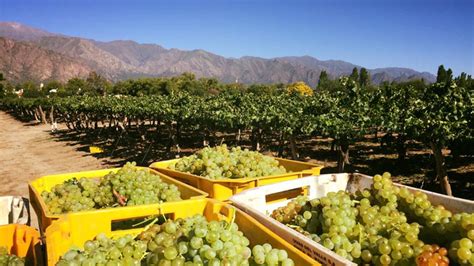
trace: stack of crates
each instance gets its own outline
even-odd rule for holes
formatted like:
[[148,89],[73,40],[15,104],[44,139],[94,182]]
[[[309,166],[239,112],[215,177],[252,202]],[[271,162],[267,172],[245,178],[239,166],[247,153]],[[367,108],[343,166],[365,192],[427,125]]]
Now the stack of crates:
[[[29,183],[29,189],[31,204],[38,216],[40,231],[45,241],[46,247],[46,265],[55,265],[61,257],[71,248],[81,247],[88,240],[94,239],[99,233],[103,233],[110,237],[117,237],[129,234],[137,235],[144,230],[145,225],[116,229],[114,224],[160,215],[164,215],[169,219],[186,218],[200,213],[210,220],[225,220],[230,221],[233,216],[239,228],[249,239],[251,244],[257,244],[270,243],[273,247],[287,250],[289,257],[293,259],[297,265],[319,265],[317,262],[289,244],[246,214],[227,203],[214,199],[209,199],[207,191],[201,191],[202,187],[194,186],[173,175],[169,177],[168,173],[149,168],[139,167],[145,170],[157,175],[165,182],[175,184],[181,193],[182,201],[114,208],[86,211],[57,215],[51,213],[40,195],[44,191],[49,191],[56,185],[73,178],[100,178],[112,172],[117,172],[119,168],[44,176]],[[283,177],[279,176],[285,180],[292,179],[318,173],[320,168],[314,165],[308,164],[303,167],[288,163],[286,167],[291,167],[294,172]],[[240,186],[240,189],[230,188],[225,189],[234,189],[232,193],[224,192],[220,189],[214,194],[226,199],[230,196],[246,188],[262,185],[269,181],[267,176],[260,181],[256,179],[240,182],[246,184],[254,182],[252,186],[248,185]]]
[[0,199],[0,249],[5,249],[8,254],[15,255],[21,258],[24,258],[26,265],[34,265],[39,264],[43,261],[41,241],[39,232],[35,229],[29,226],[29,211],[28,200],[22,197],[10,196],[2,196]]

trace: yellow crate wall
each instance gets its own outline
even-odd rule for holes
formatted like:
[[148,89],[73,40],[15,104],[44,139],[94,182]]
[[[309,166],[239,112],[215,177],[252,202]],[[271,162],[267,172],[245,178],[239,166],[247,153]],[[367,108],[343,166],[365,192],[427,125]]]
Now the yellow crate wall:
[[42,265],[44,259],[41,252],[41,246],[40,235],[38,231],[30,226],[18,224],[9,224],[0,226],[0,247],[6,247],[8,254],[12,254],[25,259],[26,265]]
[[[38,217],[38,220],[41,233],[55,220],[56,220],[64,214],[59,215],[50,213],[44,201],[41,196],[41,191],[50,191],[55,185],[60,184],[67,180],[74,178],[97,178],[102,177],[112,172],[115,173],[121,168],[113,168],[111,169],[97,170],[63,174],[51,175],[41,177],[33,181],[29,182],[29,192],[31,204],[33,207]],[[207,193],[193,187],[156,171],[145,167],[138,167],[138,168],[147,170],[154,174],[159,175],[162,180],[167,183],[176,185],[181,193],[181,198],[187,200],[191,200],[208,197]],[[123,207],[86,211],[79,213],[90,212],[94,213],[99,211],[108,213],[112,213],[116,212],[121,213],[128,213],[128,208],[132,210],[137,206],[132,206],[128,207]],[[159,204],[149,204],[150,208],[155,208]]]
[[175,163],[180,160],[178,159],[156,162],[150,165],[150,168],[156,169],[156,170],[197,188],[209,194],[209,197],[220,200],[227,200],[232,196],[245,190],[265,185],[304,177],[314,175],[319,175],[320,171],[323,167],[315,164],[279,158],[275,158],[279,163],[282,166],[290,172],[285,174],[252,178],[227,179],[217,180],[207,178],[187,173],[174,170],[167,168],[171,164]]

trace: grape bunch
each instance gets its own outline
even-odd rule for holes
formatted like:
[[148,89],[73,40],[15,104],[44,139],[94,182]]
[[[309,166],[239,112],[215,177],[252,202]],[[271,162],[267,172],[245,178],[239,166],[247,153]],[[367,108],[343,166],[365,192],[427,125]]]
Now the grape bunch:
[[[278,208],[272,212],[271,216],[278,221],[285,224],[345,258],[359,264],[392,265],[448,265],[450,261],[462,265],[474,265],[473,247],[474,235],[474,214],[463,213],[454,215],[442,206],[433,206],[428,199],[427,195],[421,192],[412,193],[407,189],[393,186],[389,172],[382,175],[374,175],[372,187],[351,193],[345,191],[331,192],[324,197],[316,199],[309,199],[304,196],[299,196],[285,206]],[[428,246],[424,243],[435,243]],[[445,248],[439,246],[449,247],[449,251]]]
[[472,242],[472,238],[461,238],[463,239],[453,241],[451,244],[449,251],[449,257],[450,257],[456,262],[460,265],[474,265],[474,247]]
[[283,166],[279,166],[279,162],[273,158],[254,151],[250,151],[239,147],[235,147],[228,149],[227,145],[223,145],[214,147],[207,147],[190,156],[184,157],[175,163],[170,165],[169,168],[213,179],[219,179],[232,178],[230,179],[250,177],[250,178],[283,174],[287,172]]
[[249,241],[238,228],[237,224],[224,221],[207,221],[205,217],[201,215],[197,215],[185,219],[169,220],[161,225],[153,225],[146,231],[139,235],[139,239],[147,242],[150,253],[145,257],[146,265],[282,265],[289,266],[294,264],[285,250],[275,249],[270,244],[256,245],[250,248]]
[[8,254],[8,252],[6,248],[2,247],[0,247],[0,266],[21,266],[25,265],[25,262],[23,258],[19,258],[18,256]]
[[141,265],[141,260],[145,255],[147,250],[147,246],[145,242],[133,239],[132,235],[128,235],[115,239],[110,239],[104,234],[100,234],[96,236],[95,240],[86,241],[82,250],[76,250],[72,249],[66,252],[55,265],[60,266],[82,265],[82,266],[105,265],[118,265],[137,266]]
[[99,179],[83,178],[78,179],[74,178],[66,181],[53,187],[50,192],[44,190],[41,195],[51,213],[56,214],[121,206],[128,206],[158,203],[181,200],[181,196],[177,186],[163,182],[159,175],[154,174],[145,169],[137,168],[135,163],[126,163],[120,170],[115,173],[110,173]]
[[64,183],[56,185],[52,188],[50,192],[46,191],[42,191],[41,195],[49,209],[50,212],[54,214],[58,214],[70,212],[74,212],[86,210],[90,210],[96,208],[96,203],[93,198],[96,194],[98,190],[98,181],[87,178],[74,179],[66,180]]
[[181,199],[179,190],[177,186],[163,182],[158,174],[156,175],[146,170],[135,167],[135,163],[128,163],[116,173],[110,173],[102,178],[100,180],[99,191],[94,200],[102,207],[108,207],[113,206],[118,203],[123,206],[126,205],[128,206],[177,201]]
[[295,266],[293,261],[285,250],[274,248],[268,243],[251,247],[249,241],[239,229],[237,224],[224,221],[207,221],[203,215],[196,215],[185,219],[167,220],[161,225],[153,224],[135,238],[129,235],[124,236],[117,239],[111,239],[100,233],[94,240],[86,241],[82,250],[72,249],[66,252],[60,259],[56,265],[60,266],[81,265],[152,265],[210,265],[242,265]]

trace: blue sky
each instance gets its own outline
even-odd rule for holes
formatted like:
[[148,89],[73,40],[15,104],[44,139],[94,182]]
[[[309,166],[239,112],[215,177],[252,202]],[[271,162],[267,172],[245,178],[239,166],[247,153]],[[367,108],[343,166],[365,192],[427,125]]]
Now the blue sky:
[[0,20],[19,22],[54,32],[106,41],[120,39],[129,39],[144,43],[156,43],[168,48],[191,49],[203,49],[226,57],[257,56],[266,58],[290,55],[310,55],[323,60],[332,59],[343,60],[370,68],[394,66],[409,67],[421,71],[428,71],[435,74],[439,63],[452,68],[455,74],[463,72],[474,73],[474,0],[468,0],[342,0],[284,1],[254,0],[187,1],[179,0],[160,1],[88,0],[80,1],[64,0],[48,1],[0,0]]

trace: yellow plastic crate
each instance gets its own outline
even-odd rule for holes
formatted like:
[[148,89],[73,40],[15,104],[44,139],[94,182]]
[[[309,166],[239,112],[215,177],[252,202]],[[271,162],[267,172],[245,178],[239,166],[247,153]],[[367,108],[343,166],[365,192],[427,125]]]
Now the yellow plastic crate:
[[252,178],[227,179],[215,180],[184,172],[168,169],[169,165],[176,162],[181,159],[176,159],[164,161],[156,162],[150,165],[150,168],[156,169],[156,170],[193,186],[208,193],[209,197],[220,200],[225,200],[238,193],[248,189],[265,185],[304,177],[314,175],[319,175],[323,166],[319,166],[315,164],[279,158],[275,158],[286,170],[291,172],[285,174]]
[[0,247],[6,247],[8,254],[12,254],[20,257],[25,258],[25,265],[35,265],[42,264],[43,259],[41,251],[41,247],[40,236],[39,232],[35,229],[31,227],[25,225],[17,224],[9,224],[0,226]]
[[[232,206],[228,204],[212,199],[200,199],[193,201],[184,201],[174,202],[167,204],[162,204],[160,208],[151,208],[147,206],[138,206],[129,218],[133,218],[146,217],[152,215],[162,214],[171,219],[183,218],[192,216],[198,214],[202,214],[209,220],[226,220],[230,222],[235,212],[235,221],[241,230],[250,241],[251,245],[270,243],[273,247],[286,250],[290,258],[294,260],[295,264],[299,266],[312,265],[321,265],[288,243],[248,215]],[[48,265],[53,265],[58,261],[60,257],[72,247],[82,247],[85,241],[92,239],[99,233],[104,233],[110,237],[116,237],[128,234],[138,234],[142,229],[112,231],[111,226],[112,222],[123,220],[123,217],[114,212],[110,215],[103,213],[93,213],[89,212],[83,214],[75,213],[66,215],[46,229],[46,241]]]
[[[42,234],[45,230],[53,221],[58,219],[63,214],[59,215],[50,213],[46,204],[41,195],[41,191],[50,191],[55,185],[60,184],[67,180],[74,178],[74,177],[79,178],[83,177],[88,178],[97,178],[102,177],[112,172],[117,172],[120,168],[109,169],[62,174],[43,176],[33,181],[29,182],[29,192],[31,204],[33,207],[38,217],[39,227]],[[169,177],[152,169],[144,167],[137,167],[142,169],[146,169],[152,173],[160,176],[163,181],[167,183],[176,185],[181,193],[181,198],[184,200],[192,200],[202,198],[206,198],[208,194],[191,186]],[[131,206],[127,207],[121,207],[79,212],[82,213],[88,212],[95,213],[99,213],[116,214],[120,215],[124,218],[127,218],[134,210],[137,206]],[[149,205],[144,205],[155,209],[158,204],[151,204]]]

